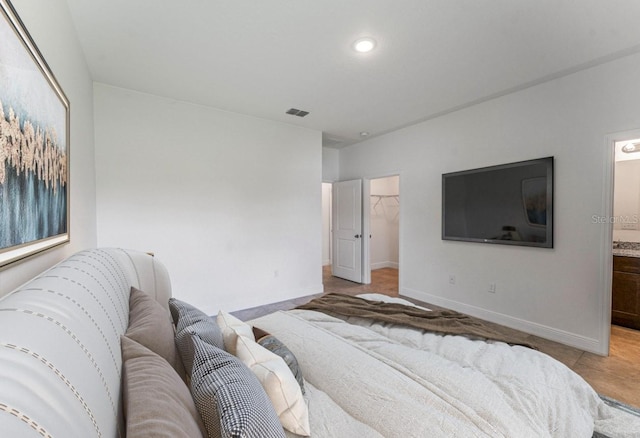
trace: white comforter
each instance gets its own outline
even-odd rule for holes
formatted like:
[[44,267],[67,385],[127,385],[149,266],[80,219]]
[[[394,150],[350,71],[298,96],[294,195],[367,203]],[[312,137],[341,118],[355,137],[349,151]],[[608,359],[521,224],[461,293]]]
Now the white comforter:
[[620,425],[620,420],[583,379],[559,362],[542,353],[524,347],[470,340],[459,336],[442,336],[404,327],[352,318],[348,322],[314,311],[294,310],[272,314],[253,320],[252,324],[271,333],[288,346],[297,357],[307,383],[312,437],[514,437],[521,438],[562,437],[591,437],[597,419],[603,431],[617,429],[617,436],[637,436],[634,431],[640,431],[640,423]]

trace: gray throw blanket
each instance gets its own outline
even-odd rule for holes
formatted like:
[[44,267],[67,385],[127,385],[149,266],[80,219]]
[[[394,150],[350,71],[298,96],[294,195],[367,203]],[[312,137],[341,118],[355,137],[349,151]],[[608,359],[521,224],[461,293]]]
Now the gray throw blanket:
[[441,334],[459,335],[472,339],[504,342],[510,345],[519,345],[538,350],[535,345],[525,340],[528,335],[457,312],[449,310],[434,310],[430,311],[401,304],[367,300],[357,297],[342,294],[330,293],[314,299],[310,302],[297,307],[299,309],[319,311],[332,316],[357,317],[407,326]]

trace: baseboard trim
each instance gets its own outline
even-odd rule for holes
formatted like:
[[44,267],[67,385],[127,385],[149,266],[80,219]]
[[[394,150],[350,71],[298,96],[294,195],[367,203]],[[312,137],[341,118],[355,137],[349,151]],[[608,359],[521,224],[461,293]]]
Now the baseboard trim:
[[424,292],[402,287],[400,291],[400,294],[411,298],[460,312],[492,322],[570,346],[586,351],[601,355],[602,346],[599,340],[580,335],[500,313],[433,295]]
[[322,293],[314,293],[316,294],[306,295],[294,298],[244,309],[235,310],[229,313],[244,321],[254,319],[281,310],[289,310],[298,306],[306,303],[312,299],[322,295]]
[[371,270],[386,268],[400,269],[399,268],[399,262],[386,261],[385,262],[381,262],[371,263]]

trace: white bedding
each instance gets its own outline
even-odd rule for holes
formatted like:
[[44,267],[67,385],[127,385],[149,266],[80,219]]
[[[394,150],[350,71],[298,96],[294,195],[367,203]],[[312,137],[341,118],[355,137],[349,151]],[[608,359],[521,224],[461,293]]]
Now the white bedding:
[[293,310],[279,312],[256,319],[252,324],[271,333],[289,347],[296,356],[309,387],[308,396],[312,437],[519,437],[591,437],[597,419],[601,429],[621,436],[636,437],[635,431],[640,431],[640,421],[632,417],[623,424],[583,379],[559,362],[542,353],[523,347],[469,340],[458,336],[442,336],[392,325],[353,318],[348,322],[315,311]]

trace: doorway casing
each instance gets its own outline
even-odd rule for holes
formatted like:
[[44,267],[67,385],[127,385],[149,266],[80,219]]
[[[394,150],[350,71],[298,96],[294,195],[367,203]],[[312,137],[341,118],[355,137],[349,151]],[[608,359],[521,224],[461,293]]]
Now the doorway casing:
[[[599,353],[606,356],[609,356],[612,301],[613,257],[613,225],[611,221],[605,221],[601,235],[600,265],[603,266],[601,278],[601,290],[604,291],[602,296],[600,322],[602,331],[600,336],[602,348]],[[614,193],[615,143],[623,141],[628,141],[636,138],[640,138],[640,129],[626,131],[610,134],[605,137],[604,157],[603,161],[604,165],[603,173],[604,177],[603,192],[602,198],[603,202],[602,211],[606,213],[609,217],[613,217]]]
[[[361,204],[362,218],[361,235],[363,236],[361,240],[361,250],[362,272],[360,284],[371,284],[371,244],[369,236],[371,235],[371,180],[397,176],[399,179],[399,196],[402,191],[402,180],[400,172],[392,172],[384,174],[362,177],[362,199]],[[402,275],[402,214],[402,203],[400,203],[399,216],[398,258],[399,274],[398,282],[400,286]],[[332,210],[332,216],[337,214],[337,207],[334,203]],[[334,252],[333,256],[335,260],[336,245],[333,243]],[[332,232],[336,231],[332,226]],[[335,241],[332,235],[332,241]],[[335,192],[333,196],[335,199]]]

